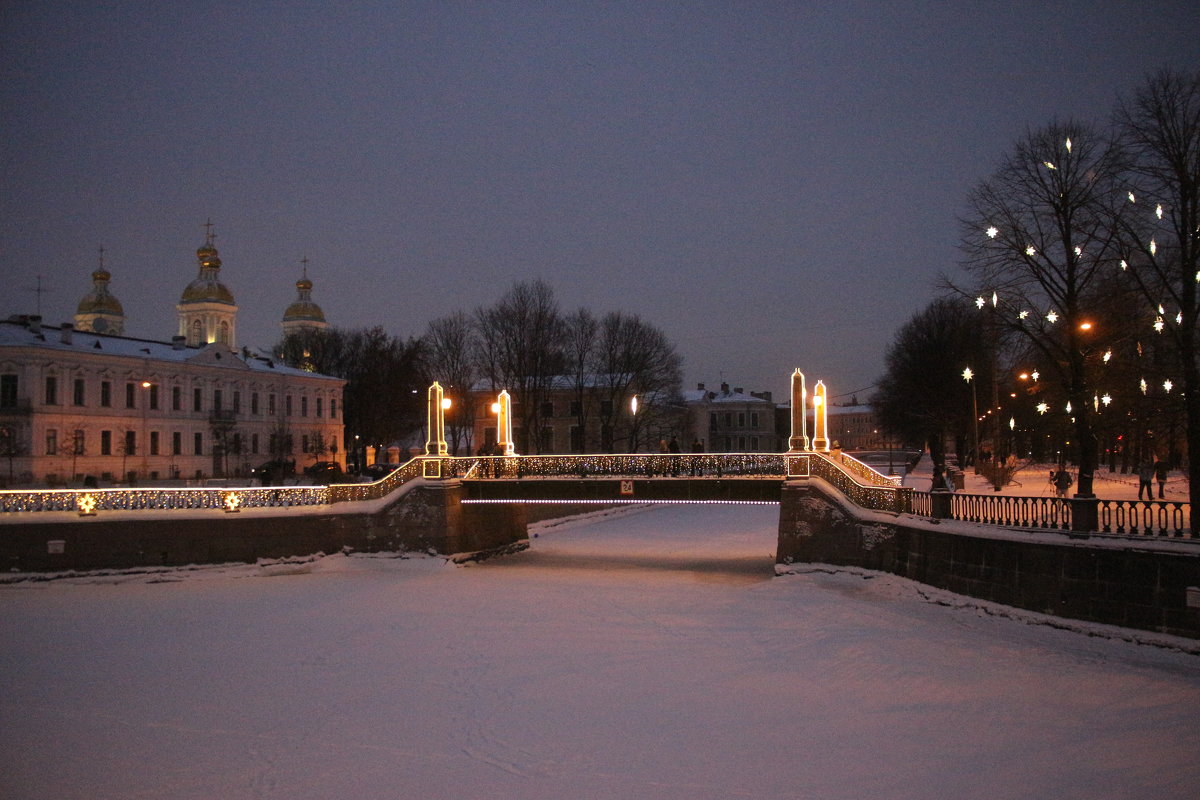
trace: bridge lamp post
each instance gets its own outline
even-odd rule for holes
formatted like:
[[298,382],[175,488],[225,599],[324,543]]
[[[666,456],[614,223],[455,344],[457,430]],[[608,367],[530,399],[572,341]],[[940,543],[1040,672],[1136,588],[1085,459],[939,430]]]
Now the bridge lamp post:
[[630,403],[631,419],[630,442],[630,448],[631,452],[636,453],[638,449],[638,435],[637,416],[639,405],[639,401],[638,397],[635,393],[631,398]]
[[429,388],[428,392],[427,411],[428,435],[425,450],[426,456],[446,456],[448,451],[444,436],[444,414],[447,407],[442,388],[436,380]]
[[496,402],[492,404],[492,410],[497,416],[497,443],[501,449],[501,456],[511,456],[515,454],[512,438],[511,413],[511,398],[507,390],[502,390]]
[[962,375],[963,379],[970,385],[972,391],[973,411],[973,425],[974,437],[973,448],[974,452],[973,457],[973,461],[976,468],[976,474],[978,474],[979,446],[978,417],[976,384],[972,381],[974,374],[969,366],[963,370]]

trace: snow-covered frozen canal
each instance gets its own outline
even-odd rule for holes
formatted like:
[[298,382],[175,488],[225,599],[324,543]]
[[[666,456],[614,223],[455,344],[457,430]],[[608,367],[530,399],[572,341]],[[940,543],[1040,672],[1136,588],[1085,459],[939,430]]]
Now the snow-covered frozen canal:
[[673,507],[640,510],[542,530],[528,553],[461,568],[433,558],[330,557],[305,565],[249,566],[0,586],[0,798],[20,798],[523,798],[1186,798],[1200,797],[1200,656],[1072,632],[929,602],[912,583],[885,576],[813,573],[773,577],[776,507]]

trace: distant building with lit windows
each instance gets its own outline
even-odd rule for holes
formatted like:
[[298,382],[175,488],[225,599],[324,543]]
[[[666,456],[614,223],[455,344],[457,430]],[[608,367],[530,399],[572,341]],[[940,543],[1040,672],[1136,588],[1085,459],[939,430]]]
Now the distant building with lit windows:
[[694,442],[699,442],[705,452],[715,453],[764,452],[779,452],[779,440],[776,432],[775,405],[770,391],[746,393],[741,387],[730,388],[729,384],[723,382],[718,391],[710,390],[702,383],[694,390],[683,391],[683,397],[687,410],[685,437],[679,444],[684,451],[692,451]]
[[252,467],[273,459],[293,460],[298,470],[318,460],[344,462],[343,389],[346,381],[289,367],[272,358],[236,346],[236,304],[230,291],[219,280],[220,260],[210,234],[197,254],[201,270],[177,304],[180,333],[168,342],[125,337],[123,307],[107,288],[112,275],[102,267],[92,274],[94,289],[80,302],[74,322],[49,327],[36,316],[16,316],[0,322],[0,484],[80,484],[88,475],[99,481],[148,483],[168,479],[246,476]]

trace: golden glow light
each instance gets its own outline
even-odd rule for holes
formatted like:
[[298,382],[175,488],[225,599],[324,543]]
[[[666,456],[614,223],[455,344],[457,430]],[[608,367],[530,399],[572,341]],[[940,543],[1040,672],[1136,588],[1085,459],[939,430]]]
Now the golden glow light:
[[239,495],[234,492],[227,492],[223,497],[223,501],[226,512],[237,512],[242,501]]
[[497,402],[493,402],[490,406],[490,411],[494,414],[498,414],[500,410],[500,404]]
[[452,400],[448,397],[444,397],[442,400],[442,406],[443,410],[449,410],[452,405]]
[[1153,325],[1155,330],[1160,333],[1164,330],[1165,324],[1161,316],[1155,318],[1156,319]]
[[639,403],[637,395],[633,395],[631,399],[630,404],[631,414],[636,415],[638,410],[638,405]]
[[97,503],[97,499],[95,495],[91,494],[80,494],[77,499],[77,505],[80,516],[86,516],[95,515],[95,511]]
[[1079,324],[1079,329],[1083,331],[1089,331],[1093,328],[1093,324],[1089,321],[1085,321]]
[[152,382],[148,381],[143,381],[142,384],[141,384],[143,388],[150,388]]
[[1056,170],[1057,168],[1052,162],[1046,161],[1045,160],[1044,165],[1050,170]]
[[1148,385],[1146,380],[1143,377],[1140,381],[1140,386],[1141,392],[1145,395],[1148,391]]

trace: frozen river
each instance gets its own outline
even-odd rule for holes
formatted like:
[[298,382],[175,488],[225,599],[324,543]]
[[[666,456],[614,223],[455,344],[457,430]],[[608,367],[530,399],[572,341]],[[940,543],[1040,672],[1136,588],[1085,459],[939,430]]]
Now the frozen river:
[[527,553],[460,568],[433,558],[331,557],[300,565],[244,566],[0,586],[0,798],[523,798],[1065,798],[1200,797],[1200,656],[1081,634],[928,601],[918,585],[889,576],[820,572],[774,577],[775,507],[672,507],[640,510],[544,529]]

